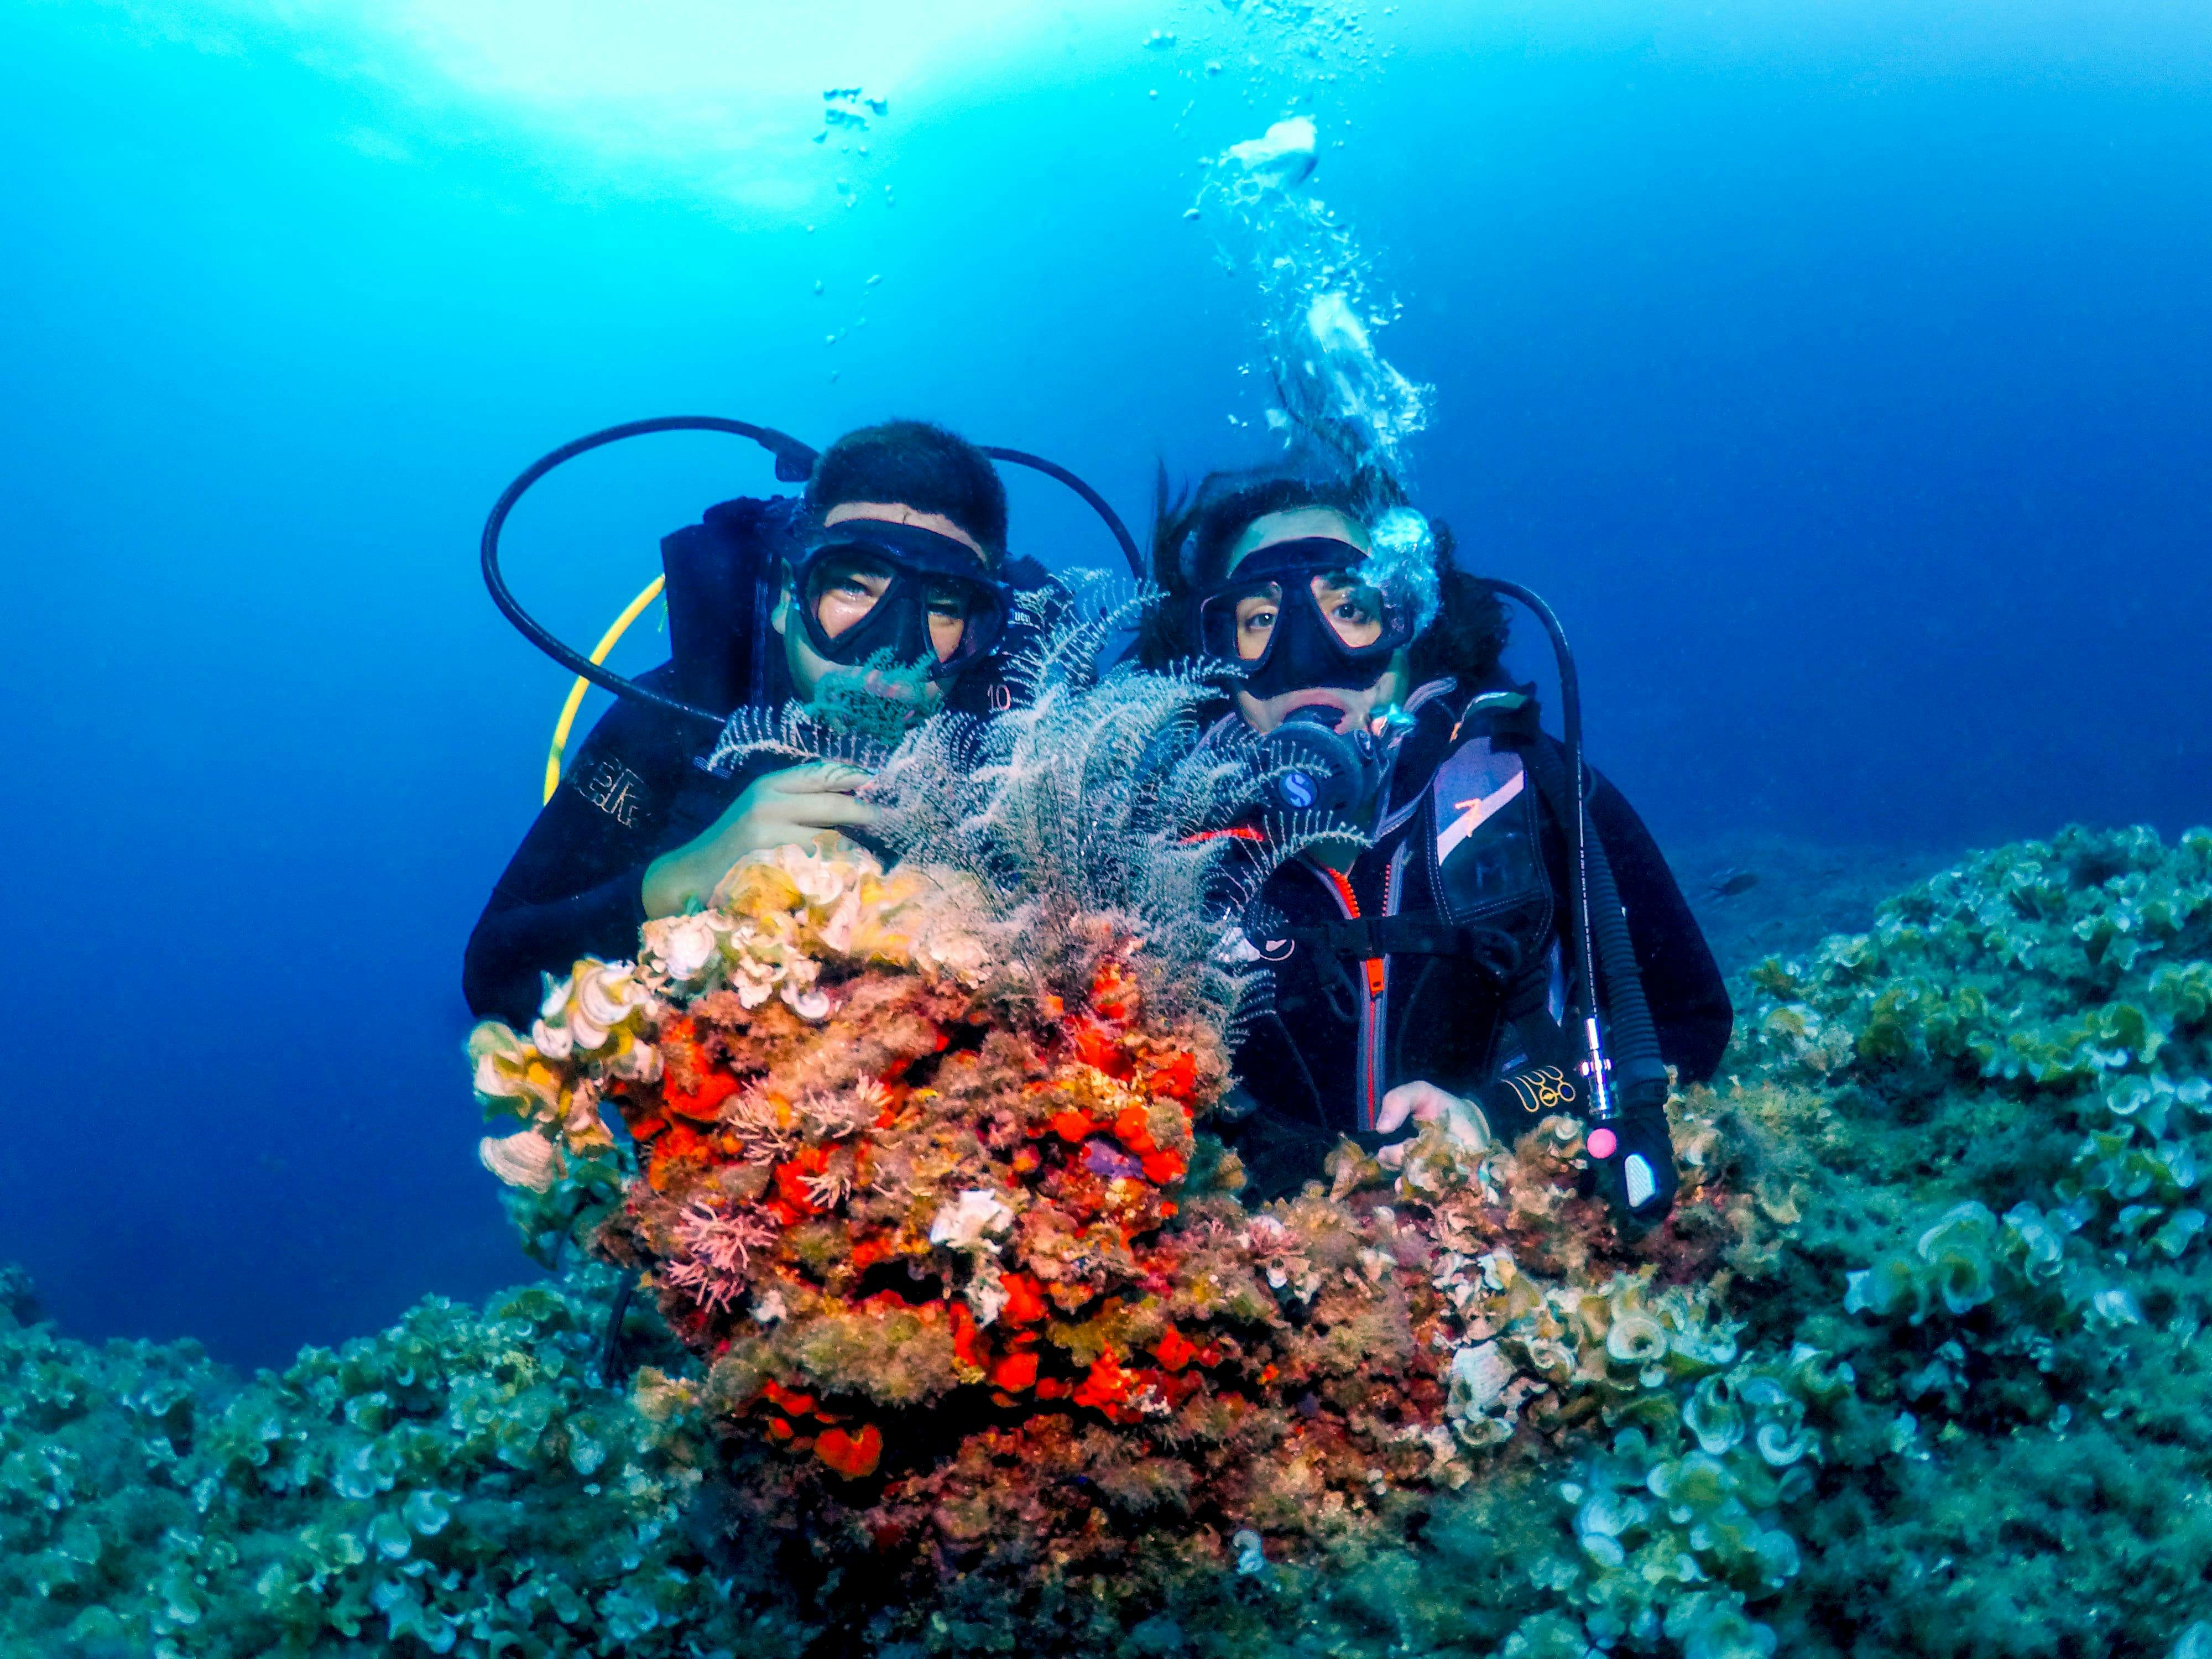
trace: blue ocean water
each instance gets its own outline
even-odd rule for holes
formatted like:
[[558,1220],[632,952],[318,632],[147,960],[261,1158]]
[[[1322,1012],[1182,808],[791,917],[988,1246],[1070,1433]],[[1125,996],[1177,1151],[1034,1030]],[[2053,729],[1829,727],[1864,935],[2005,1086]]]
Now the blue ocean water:
[[[476,1156],[457,966],[468,926],[531,813],[562,676],[505,628],[477,580],[474,534],[497,489],[531,457],[590,427],[679,410],[764,420],[817,441],[886,414],[921,414],[1070,464],[1140,520],[1158,461],[1180,476],[1266,453],[1247,275],[1222,268],[1218,224],[1188,219],[1200,161],[1297,107],[1317,121],[1322,190],[1403,306],[1383,348],[1435,393],[1433,427],[1411,445],[1417,491],[1475,564],[1544,590],[1577,637],[1598,761],[1674,842],[1737,831],[1959,848],[2086,822],[2200,822],[2212,793],[2203,647],[2212,623],[2207,550],[2212,19],[2196,8],[1514,6],[1434,3],[1286,21],[1284,7],[895,8],[603,7],[276,8],[36,2],[0,13],[1,246],[0,535],[9,583],[6,941],[18,998],[0,1163],[0,1255],[29,1266],[50,1310],[78,1334],[192,1335],[246,1363],[374,1328],[427,1291],[474,1296],[526,1273]],[[652,570],[658,534],[769,478],[751,451],[680,437],[580,463],[531,498],[512,532],[515,581],[554,625],[587,642]],[[1016,483],[1017,540],[1056,565],[1109,559],[1096,526],[1046,486]],[[824,88],[860,84],[889,112],[817,144]],[[656,659],[643,626],[617,665]]]

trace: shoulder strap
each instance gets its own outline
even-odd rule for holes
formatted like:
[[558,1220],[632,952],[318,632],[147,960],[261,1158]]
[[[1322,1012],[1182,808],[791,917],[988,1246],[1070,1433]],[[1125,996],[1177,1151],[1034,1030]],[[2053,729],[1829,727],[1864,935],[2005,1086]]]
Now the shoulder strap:
[[1280,936],[1313,945],[1328,953],[1364,960],[1392,955],[1452,956],[1469,962],[1486,978],[1502,985],[1513,977],[1520,965],[1518,947],[1510,935],[1495,929],[1454,924],[1433,915],[1402,915],[1349,919],[1285,929]]

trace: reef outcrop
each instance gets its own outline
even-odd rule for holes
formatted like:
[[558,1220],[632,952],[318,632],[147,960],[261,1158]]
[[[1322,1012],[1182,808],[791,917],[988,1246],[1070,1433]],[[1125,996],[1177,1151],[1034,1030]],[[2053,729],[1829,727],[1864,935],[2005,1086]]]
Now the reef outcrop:
[[1227,1080],[1220,1022],[1150,1014],[1140,940],[1098,925],[1084,985],[1051,990],[1008,968],[957,876],[909,865],[887,875],[866,854],[786,848],[740,866],[706,914],[649,925],[637,964],[580,964],[527,1037],[493,1025],[475,1038],[479,1091],[526,1119],[544,1151],[486,1160],[528,1173],[610,1155],[605,1114],[617,1115],[637,1163],[588,1235],[599,1253],[648,1275],[668,1325],[706,1369],[676,1388],[716,1426],[749,1526],[914,1597],[981,1577],[1028,1594],[1041,1568],[1111,1600],[1140,1599],[1160,1560],[1249,1568],[1318,1559],[1323,1546],[1385,1536],[1427,1494],[1463,1488],[1517,1431],[1557,1434],[1595,1413],[1638,1421],[1645,1396],[1706,1379],[1709,1421],[1742,1419],[1751,1448],[1794,1448],[1807,1363],[1754,1388],[1707,1281],[1757,1220],[1727,1185],[1711,1127],[1685,1121],[1694,1179],[1677,1219],[1632,1251],[1577,1191],[1583,1162],[1577,1126],[1558,1118],[1521,1148],[1468,1149],[1432,1132],[1394,1178],[1347,1144],[1306,1195],[1248,1211],[1233,1158],[1202,1134],[1203,1114]]
[[[1674,1102],[1684,1199],[1665,1228],[1624,1239],[1582,1191],[1578,1129],[1556,1118],[1513,1147],[1467,1148],[1432,1131],[1394,1173],[1346,1147],[1300,1198],[1248,1208],[1206,1115],[1226,1079],[1219,1017],[1237,982],[1161,908],[1193,883],[1100,887],[1050,916],[967,859],[890,870],[852,848],[790,849],[741,867],[708,912],[653,927],[635,963],[581,963],[531,1031],[477,1034],[477,1085],[503,1121],[485,1155],[532,1249],[568,1272],[478,1311],[430,1302],[392,1331],[241,1386],[185,1346],[88,1348],[55,1334],[13,1281],[0,1312],[0,1653],[921,1654],[926,1653],[1632,1655],[2199,1655],[2212,1649],[2211,1273],[2198,1176],[2212,1087],[2212,836],[2072,830],[1972,858],[1886,902],[1868,930],[1754,970],[1725,1082]],[[614,1272],[574,1263],[575,1243],[649,1283],[661,1317],[630,1319],[645,1364],[619,1392],[596,1372]]]

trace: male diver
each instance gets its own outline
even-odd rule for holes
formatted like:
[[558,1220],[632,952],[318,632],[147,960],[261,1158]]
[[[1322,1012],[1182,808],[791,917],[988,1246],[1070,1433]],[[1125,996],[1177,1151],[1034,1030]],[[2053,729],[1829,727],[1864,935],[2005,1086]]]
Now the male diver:
[[[1285,826],[1343,830],[1277,868],[1243,913],[1243,933],[1272,969],[1273,992],[1235,1057],[1244,1115],[1225,1130],[1261,1198],[1295,1193],[1345,1135],[1396,1162],[1412,1123],[1441,1121],[1462,1139],[1514,1139],[1555,1110],[1580,1115],[1589,1097],[1574,1029],[1578,956],[1571,950],[1565,816],[1573,810],[1559,744],[1539,729],[1532,687],[1515,685],[1500,668],[1506,613],[1489,586],[1451,565],[1449,533],[1419,518],[1388,486],[1321,468],[1207,477],[1187,504],[1162,503],[1153,544],[1154,578],[1167,596],[1150,617],[1138,653],[1151,666],[1198,656],[1232,669],[1234,708],[1223,714],[1259,733],[1273,773],[1270,807]],[[1620,793],[1591,774],[1586,817],[1617,929],[1612,960],[1634,967],[1596,973],[1608,1029],[1648,1012],[1642,1071],[1613,1069],[1617,1111],[1589,1137],[1597,1182],[1616,1209],[1638,1225],[1664,1217],[1677,1185],[1664,1109],[1665,1062],[1691,1081],[1711,1078],[1729,1041],[1733,1012],[1715,961],[1651,836]]]
[[[896,421],[850,432],[820,453],[802,497],[726,501],[663,541],[672,659],[641,678],[641,684],[700,708],[731,709],[813,701],[834,675],[863,675],[884,665],[925,667],[923,697],[933,704],[981,712],[994,700],[996,653],[1009,622],[1010,588],[1045,580],[1030,561],[1006,559],[1007,495],[989,457],[957,434],[923,422]],[[704,770],[718,728],[623,699],[601,718],[501,876],[467,945],[463,990],[474,1013],[525,1027],[537,1012],[544,975],[563,975],[585,955],[615,960],[634,954],[641,923],[701,904],[744,854],[830,830],[866,830],[875,811],[854,793],[866,775],[836,764],[781,766],[765,757],[724,778]]]

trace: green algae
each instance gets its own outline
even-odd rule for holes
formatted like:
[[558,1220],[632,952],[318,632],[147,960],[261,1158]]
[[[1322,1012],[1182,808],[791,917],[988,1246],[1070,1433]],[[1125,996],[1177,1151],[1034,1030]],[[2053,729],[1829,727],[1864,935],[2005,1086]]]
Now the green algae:
[[288,1370],[241,1382],[186,1343],[86,1345],[0,1315],[0,1652],[9,1658],[397,1652],[528,1655],[777,1654],[796,1650],[795,1627],[723,1595],[680,1529],[684,1508],[700,1480],[678,1419],[659,1420],[593,1384],[588,1370],[606,1314],[605,1285],[524,1286],[476,1309],[431,1298],[386,1332],[331,1350],[308,1348]]
[[[1567,1431],[1511,1437],[1463,1492],[1409,1504],[1391,1540],[1348,1537],[1318,1562],[1224,1571],[1218,1547],[1163,1548],[1140,1583],[1089,1583],[1042,1560],[1018,1597],[1000,1583],[955,1580],[932,1607],[878,1607],[833,1574],[803,1606],[769,1553],[697,1524],[722,1469],[679,1382],[609,1394],[591,1370],[608,1285],[577,1273],[469,1309],[429,1301],[391,1330],[242,1382],[185,1345],[75,1344],[39,1323],[12,1280],[0,1316],[0,1655],[173,1654],[999,1653],[1590,1656],[2110,1656],[2212,1651],[2212,1259],[2197,1175],[2212,1144],[2212,834],[2068,831],[1970,858],[1882,905],[1871,928],[1749,975],[1726,1082],[1683,1101],[1755,1172],[1764,1222],[1719,1283],[1662,1290],[1632,1274],[1601,1288],[1603,1361]],[[610,1165],[515,1200],[517,1224],[549,1263],[612,1201],[622,1173]]]

